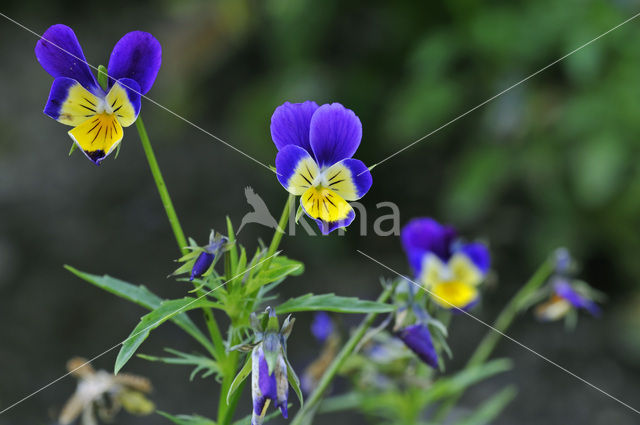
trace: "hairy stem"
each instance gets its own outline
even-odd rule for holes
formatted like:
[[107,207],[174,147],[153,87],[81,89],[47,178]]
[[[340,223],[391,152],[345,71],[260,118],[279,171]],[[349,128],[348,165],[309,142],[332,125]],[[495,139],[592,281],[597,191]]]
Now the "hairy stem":
[[[500,332],[504,333],[509,327],[521,310],[525,300],[531,296],[547,281],[553,270],[553,266],[552,261],[548,260],[541,265],[529,280],[511,299],[500,313],[492,326],[499,332],[491,329],[487,332],[482,340],[468,361],[466,366],[467,368],[481,365],[488,359],[502,337]],[[462,395],[463,395],[463,390],[452,396],[441,405],[434,418],[437,423],[443,421]]]
[[[310,396],[305,402],[304,407],[300,409],[292,421],[291,425],[301,425],[308,414],[314,411],[317,406],[322,400],[330,384],[355,348],[365,335],[373,323],[379,313],[369,313],[349,339],[333,361],[322,377],[317,386]],[[377,302],[386,302],[394,291],[395,283],[385,288],[378,298]]]

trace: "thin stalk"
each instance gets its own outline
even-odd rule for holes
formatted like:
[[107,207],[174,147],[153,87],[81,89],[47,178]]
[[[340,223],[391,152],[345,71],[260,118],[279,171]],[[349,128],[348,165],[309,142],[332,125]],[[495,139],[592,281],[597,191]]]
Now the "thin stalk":
[[[237,402],[237,398],[227,406],[227,394],[236,375],[238,367],[238,359],[239,355],[238,351],[229,351],[223,363],[223,371],[224,369],[223,379],[221,385],[218,407],[218,425],[227,425],[231,423]],[[231,337],[229,340],[229,347],[239,343],[239,338],[236,338],[233,328],[231,324],[229,331]]]
[[[369,313],[355,331],[323,375],[317,386],[310,396],[305,402],[304,407],[300,409],[292,421],[291,425],[301,425],[308,413],[314,411],[316,406],[321,402],[324,395],[330,384],[345,362],[371,326],[378,313]],[[393,292],[395,284],[387,286],[377,299],[378,303],[387,301]]]
[[[551,260],[547,260],[539,267],[529,280],[511,299],[500,313],[492,326],[498,331],[504,333],[509,327],[516,317],[520,312],[525,300],[533,294],[547,281],[553,270],[553,265]],[[503,336],[491,328],[486,334],[466,364],[466,368],[478,366],[484,363],[489,357]],[[460,391],[452,396],[441,405],[434,418],[436,423],[443,421],[462,395],[464,391]]]
[[[136,126],[148,163],[165,211],[173,232],[180,251],[183,255],[189,252],[187,248],[188,244],[166,185],[141,116],[137,117]],[[216,351],[219,356],[224,354],[224,345],[222,341],[222,337],[211,308],[202,308],[208,330]],[[201,289],[197,291],[197,296],[200,297],[204,295],[204,291]]]
[[180,250],[183,255],[188,253],[187,247],[188,245],[168,191],[165,183],[152,147],[145,127],[142,120],[141,116],[137,116],[136,125],[148,163],[159,193],[163,205],[176,240]]

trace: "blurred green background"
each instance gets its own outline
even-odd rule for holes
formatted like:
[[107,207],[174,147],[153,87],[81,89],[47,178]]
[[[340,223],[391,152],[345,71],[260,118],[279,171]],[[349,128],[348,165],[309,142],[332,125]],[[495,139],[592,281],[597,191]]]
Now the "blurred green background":
[[[431,216],[459,227],[468,237],[490,241],[497,278],[488,288],[476,314],[488,322],[554,247],[567,246],[584,266],[582,277],[609,296],[602,319],[582,318],[576,331],[567,335],[560,324],[539,324],[527,313],[509,334],[635,407],[640,406],[640,166],[636,158],[640,149],[640,22],[630,22],[373,170],[374,185],[363,201],[369,212],[368,237],[349,230],[347,236],[313,237],[301,233],[282,242],[285,253],[308,264],[306,274],[283,285],[284,296],[326,291],[375,298],[382,269],[354,252],[359,248],[400,270],[407,270],[397,237],[375,237],[371,231],[379,201],[398,204],[403,224],[413,216]],[[4,1],[2,11],[40,34],[51,24],[64,23],[75,29],[90,64],[105,64],[114,44],[125,32],[138,29],[152,32],[163,45],[163,67],[149,96],[264,163],[273,164],[276,150],[270,139],[269,121],[274,108],[285,101],[340,102],[360,115],[365,135],[356,157],[372,165],[640,11],[640,1],[567,0],[407,2],[326,0],[81,2],[71,1]],[[41,113],[52,80],[40,67],[33,54],[36,37],[5,19],[0,19],[0,358],[0,409],[64,374],[65,361],[76,354],[90,358],[126,338],[143,311],[81,282],[62,269],[63,264],[144,284],[163,296],[178,296],[188,289],[167,278],[178,255],[134,128],[126,130],[121,155],[96,168],[79,153],[66,157],[71,144],[64,127]],[[287,196],[272,173],[145,100],[142,113],[186,233],[204,243],[210,228],[222,229],[227,214],[237,225],[249,208],[243,197],[244,186],[252,186],[277,216]],[[495,424],[633,424],[637,415],[505,340],[496,354],[515,358],[515,371],[480,385],[462,399],[462,409],[470,409],[509,381],[518,384],[521,393]],[[126,368],[150,377],[155,385],[154,399],[161,410],[214,416],[217,386],[212,380],[187,382],[189,370],[135,360]],[[50,424],[76,383],[69,377],[0,416],[0,424]],[[455,317],[450,339],[455,355],[448,368],[459,369],[486,329],[464,317]],[[301,369],[317,353],[306,332],[310,317],[301,314],[289,344],[292,360]],[[196,348],[170,324],[155,332],[141,350],[156,355],[167,345],[189,351]],[[249,224],[239,240],[252,248],[256,238],[270,239],[269,229]],[[366,423],[356,414],[317,417],[316,423]],[[118,424],[167,423],[159,417],[137,419],[121,414]],[[111,370],[116,350],[98,360],[95,366]],[[249,413],[249,396],[238,412]],[[343,317],[345,328],[360,318]]]

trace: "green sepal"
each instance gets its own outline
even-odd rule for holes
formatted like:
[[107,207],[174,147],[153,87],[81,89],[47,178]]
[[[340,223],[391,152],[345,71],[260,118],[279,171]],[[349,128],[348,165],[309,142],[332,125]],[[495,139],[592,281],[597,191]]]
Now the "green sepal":
[[114,159],[117,159],[119,155],[120,150],[122,145],[122,142],[119,142],[121,143],[117,143],[119,144],[117,145],[115,154]]
[[[282,356],[282,347],[279,338],[279,334],[270,332],[265,334],[265,339],[262,344],[263,354],[268,367],[268,373],[270,376],[273,375],[276,365],[280,356]],[[270,349],[266,348],[270,346]]]
[[287,356],[285,355],[284,357],[287,369],[287,378],[289,383],[293,389],[297,396],[300,402],[301,408],[304,406],[304,401],[302,392],[300,386],[300,381],[292,366],[290,364]]
[[108,89],[108,78],[107,69],[104,65],[99,65],[98,68],[98,81],[103,90],[107,91]]
[[252,369],[252,355],[248,355],[245,363],[241,370],[238,373],[232,382],[229,388],[226,399],[227,405],[231,404],[230,403],[230,398],[233,393],[237,390],[240,385],[247,377],[251,373]]
[[77,149],[77,144],[74,142],[73,142],[69,152],[68,155],[71,156],[73,152]]

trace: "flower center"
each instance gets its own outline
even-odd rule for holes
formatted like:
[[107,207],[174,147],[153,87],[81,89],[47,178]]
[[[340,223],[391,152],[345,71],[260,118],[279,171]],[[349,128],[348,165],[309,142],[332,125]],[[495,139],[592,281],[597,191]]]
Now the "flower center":
[[104,114],[111,115],[114,113],[113,109],[106,100],[106,99],[103,98],[99,100],[99,102],[96,107],[96,114]]

